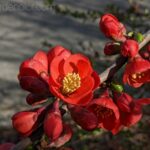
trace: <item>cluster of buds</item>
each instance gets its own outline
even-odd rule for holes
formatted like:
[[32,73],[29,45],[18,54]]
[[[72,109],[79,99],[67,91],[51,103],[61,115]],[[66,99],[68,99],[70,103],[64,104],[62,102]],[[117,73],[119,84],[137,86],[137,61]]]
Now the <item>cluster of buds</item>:
[[[83,129],[89,131],[97,129],[105,129],[115,134],[122,130],[124,126],[129,127],[137,123],[142,118],[142,106],[145,105],[150,104],[150,98],[142,98],[136,99],[124,92],[122,86],[114,83],[112,78],[105,87],[101,86],[101,78],[93,68],[89,59],[85,56],[81,54],[72,54],[71,51],[61,46],[55,46],[47,52],[40,50],[32,57],[26,60],[21,64],[18,77],[21,88],[29,92],[26,98],[26,102],[33,107],[37,105],[42,106],[34,109],[16,113],[12,118],[13,127],[24,137],[32,137],[37,130],[42,130],[42,133],[47,143],[45,148],[52,147],[60,147],[70,140],[72,136],[72,130],[70,126],[64,122],[64,116],[68,111],[73,120]],[[150,82],[150,63],[148,59],[142,56],[139,52],[139,44],[135,39],[127,34],[125,26],[114,16],[110,14],[104,14],[101,18],[99,26],[104,35],[113,41],[106,43],[104,50],[104,54],[109,55],[119,54],[128,59],[123,76],[123,83],[131,86],[135,88],[139,87],[148,82]],[[103,89],[101,93],[99,89]]]
[[149,54],[150,54],[149,50],[149,46],[147,46],[147,51],[142,52],[139,52],[139,43],[137,43],[144,39],[143,38],[142,34],[138,33],[136,34],[129,32],[127,35],[124,25],[118,21],[118,19],[114,16],[110,14],[107,14],[103,15],[100,21],[99,26],[104,35],[112,40],[112,41],[105,44],[104,51],[105,55],[109,55],[120,54],[124,57],[127,57],[128,59],[123,76],[123,81],[124,85],[126,83],[135,88],[142,86],[145,82],[146,83],[150,82],[150,69]]

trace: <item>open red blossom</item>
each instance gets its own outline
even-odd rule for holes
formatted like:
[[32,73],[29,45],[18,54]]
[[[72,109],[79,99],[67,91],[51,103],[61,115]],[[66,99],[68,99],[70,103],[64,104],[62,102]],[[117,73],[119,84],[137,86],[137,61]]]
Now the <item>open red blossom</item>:
[[126,93],[122,93],[120,94],[116,94],[115,97],[116,102],[120,112],[120,121],[122,125],[130,127],[129,126],[136,124],[141,118],[142,116],[142,107],[143,105],[147,105],[150,104],[150,98],[147,98],[135,99],[128,94]]
[[103,93],[99,98],[95,99],[94,99],[90,102],[88,107],[86,108],[89,110],[94,113],[97,116],[98,120],[98,125],[101,129],[102,128],[106,129],[110,131],[114,134],[118,133],[117,132],[117,130],[119,130],[118,126],[119,122],[119,112],[118,108],[114,102],[113,101],[111,97],[110,98],[107,92]]
[[20,71],[18,77],[21,87],[25,90],[29,91],[31,94],[28,95],[30,96],[27,96],[27,102],[30,104],[39,103],[44,101],[48,96],[50,94],[49,90],[48,81],[49,83],[48,72],[48,61],[47,54],[44,52],[40,50],[31,58],[26,60],[22,63],[20,67]]
[[97,87],[98,87],[100,82],[97,73],[94,71],[88,58],[80,54],[71,54],[70,51],[69,51],[64,48],[56,47],[49,52],[48,57],[50,61],[50,68],[49,66],[50,74],[50,89],[51,93],[68,103],[72,104],[83,105],[87,104],[91,99],[93,95],[93,90]]
[[31,135],[31,133],[37,129],[42,118],[42,116],[45,111],[45,107],[40,107],[42,108],[32,110],[19,112],[14,115],[13,114],[12,120],[12,124],[14,128],[17,131],[23,136],[26,137],[30,135]]
[[99,26],[101,30],[104,34],[107,37],[113,39],[117,41],[125,41],[126,37],[125,36],[126,30],[123,24],[119,22],[117,18],[111,14],[106,14],[102,16],[100,22],[99,21]]
[[132,86],[136,88],[139,87],[145,83],[150,82],[150,62],[146,60],[139,56],[135,58],[134,58],[128,62],[128,64],[126,66],[125,71],[123,77],[123,81],[124,83],[128,83],[131,87]]
[[138,54],[139,45],[138,47],[138,42],[137,41],[128,39],[128,40],[125,41],[122,45],[121,50],[121,54],[126,57],[132,57],[136,56],[137,52]]

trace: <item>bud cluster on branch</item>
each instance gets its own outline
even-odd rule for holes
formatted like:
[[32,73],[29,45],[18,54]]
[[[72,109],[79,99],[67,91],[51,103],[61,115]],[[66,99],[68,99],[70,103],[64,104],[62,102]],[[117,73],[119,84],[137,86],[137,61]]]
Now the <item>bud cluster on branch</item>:
[[[145,43],[146,38],[142,34],[132,33],[127,33],[125,26],[114,16],[111,14],[104,14],[101,18],[99,26],[104,35],[112,41],[105,44],[104,51],[105,55],[109,56],[118,54],[121,56],[117,59],[117,63],[106,69],[102,74],[98,75],[96,71],[94,70],[90,61],[87,57],[82,54],[72,54],[71,51],[61,46],[55,46],[47,52],[40,50],[32,57],[23,62],[20,67],[18,77],[21,88],[29,92],[26,98],[26,102],[30,105],[35,106],[39,105],[40,107],[16,113],[12,118],[12,122],[13,126],[20,135],[25,138],[33,138],[34,134],[40,130],[42,131],[38,139],[38,143],[43,149],[55,147],[58,149],[71,139],[73,132],[69,124],[65,123],[64,116],[68,112],[75,123],[83,129],[88,131],[92,131],[96,129],[104,129],[113,133],[116,134],[121,131],[125,127],[129,127],[137,123],[142,118],[142,106],[150,104],[150,98],[142,98],[136,99],[126,92],[122,85],[115,79],[114,75],[125,63],[125,67],[122,80],[123,84],[127,84],[134,88],[140,87],[144,84],[150,82],[150,53],[149,46],[142,51],[138,51],[150,41],[150,37]],[[0,149],[11,150],[9,149],[17,150],[17,148],[21,150],[20,146],[8,143],[0,145]],[[43,145],[40,143],[41,139],[45,144]],[[141,43],[144,42],[142,46],[138,43]],[[30,139],[27,143],[31,144]]]

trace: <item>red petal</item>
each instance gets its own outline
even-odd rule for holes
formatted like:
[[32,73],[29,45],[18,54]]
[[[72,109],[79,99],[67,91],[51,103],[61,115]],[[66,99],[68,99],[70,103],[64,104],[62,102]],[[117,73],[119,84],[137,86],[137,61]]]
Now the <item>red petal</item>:
[[35,60],[38,61],[44,66],[47,71],[48,69],[48,60],[47,55],[44,51],[40,50],[33,56],[34,61]]
[[84,76],[90,75],[93,71],[90,63],[87,57],[84,56],[80,54],[73,54],[75,55],[71,55],[67,60],[66,59],[63,67],[64,73],[65,75],[72,72],[79,73],[81,77],[82,78],[86,77]]
[[76,106],[72,106],[74,107],[68,107],[70,112],[71,112],[71,115],[75,122],[79,125],[85,130],[89,130],[87,131],[93,130],[97,127],[98,123],[98,120],[94,113],[91,112],[87,109],[82,107]]
[[146,105],[150,104],[150,98],[143,98],[136,100],[136,104],[137,103],[141,105]]
[[48,60],[50,65],[51,63],[51,61],[57,56],[63,55],[64,57],[64,59],[69,57],[71,54],[71,52],[63,47],[58,45],[59,46],[56,46],[50,50],[49,49],[48,56]]
[[33,93],[42,94],[47,94],[49,93],[49,89],[47,84],[37,78],[29,76],[23,76],[25,77],[20,77],[20,85],[23,89]]
[[30,105],[34,106],[40,104],[41,104],[47,101],[46,97],[44,96],[33,94],[29,94],[26,99],[27,103]]
[[142,117],[142,113],[137,114],[131,113],[121,113],[121,121],[123,125],[128,127],[133,125],[137,123],[141,118]]
[[60,80],[61,82],[62,80],[64,76],[64,75],[61,69],[62,69],[64,61],[63,57],[62,56],[58,56],[56,57],[52,60],[52,61],[50,65],[50,75],[54,83],[55,82],[57,84],[59,84]]
[[95,89],[100,86],[100,78],[98,74],[94,71],[92,74],[93,79],[94,77],[95,83],[93,90],[94,89]]
[[[44,67],[46,66],[42,66],[44,65],[42,64],[38,61],[33,59],[29,59],[27,60],[26,60],[21,64],[20,69],[20,73],[22,73],[22,70],[28,68],[29,68],[33,70],[38,74],[40,74],[42,72],[46,72],[47,74],[48,70]],[[22,76],[25,74],[21,74]],[[30,75],[29,73],[28,75]]]

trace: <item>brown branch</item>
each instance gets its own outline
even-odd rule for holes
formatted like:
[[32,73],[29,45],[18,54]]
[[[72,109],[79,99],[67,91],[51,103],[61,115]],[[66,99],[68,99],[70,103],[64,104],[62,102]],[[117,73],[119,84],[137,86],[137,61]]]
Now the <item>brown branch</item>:
[[[115,73],[126,63],[128,59],[126,57],[120,56],[121,57],[117,58],[116,62],[109,67],[103,72],[100,74],[101,83],[102,83],[114,76]],[[149,31],[145,34],[144,35],[144,39],[139,45],[139,50],[145,46],[149,41],[150,43],[150,31]]]
[[[101,82],[102,83],[107,80],[114,76],[115,73],[127,62],[127,58],[126,58],[122,56],[120,56],[113,65],[112,65],[108,68],[102,73],[100,74]],[[12,148],[12,150],[25,150],[28,145],[32,144],[32,140],[33,142],[32,138],[28,137],[30,138],[26,138],[21,141]],[[150,40],[150,31],[146,33],[144,39],[139,45],[139,49],[140,49],[146,45]]]

